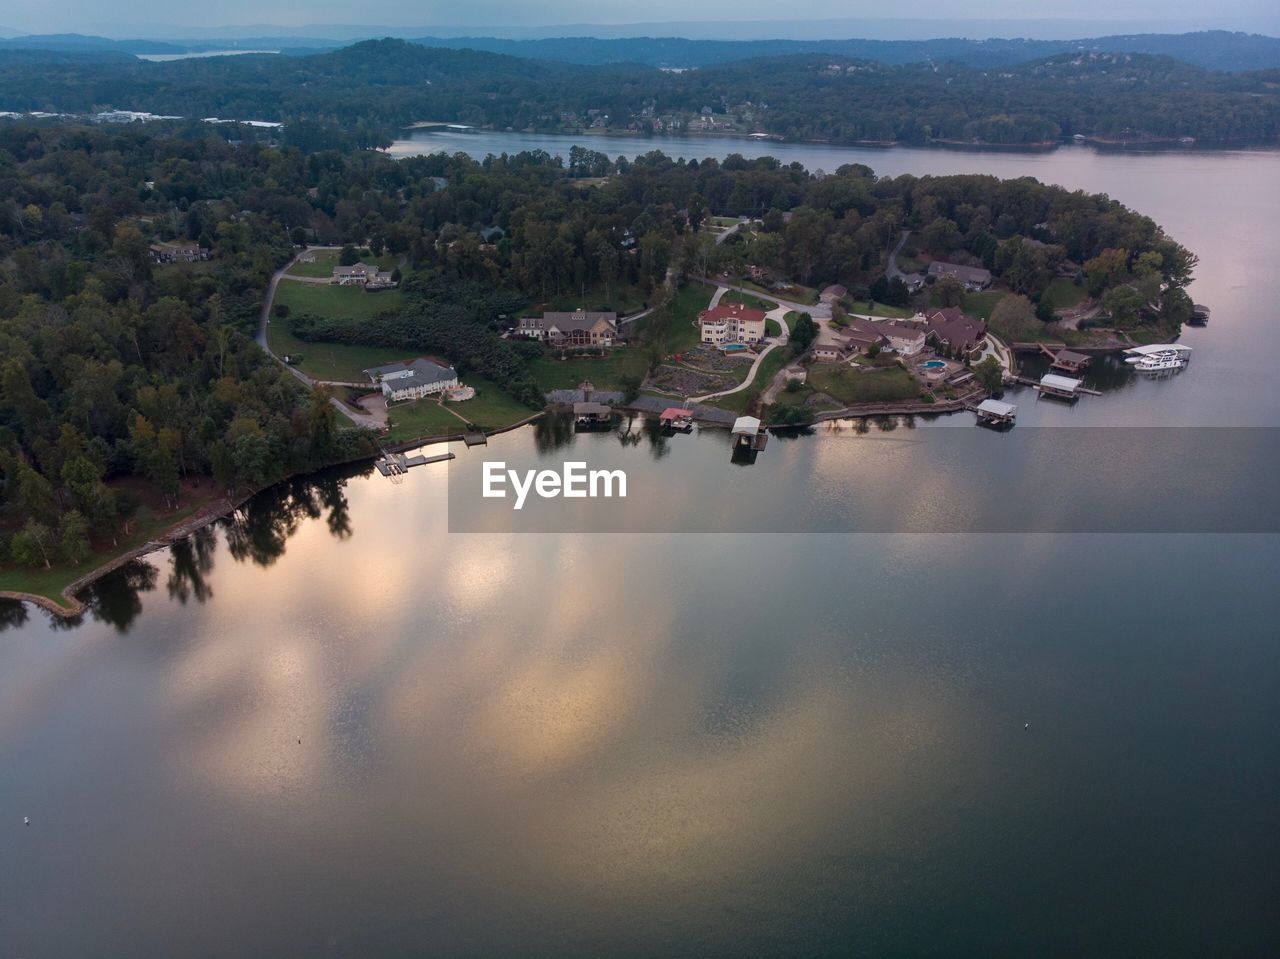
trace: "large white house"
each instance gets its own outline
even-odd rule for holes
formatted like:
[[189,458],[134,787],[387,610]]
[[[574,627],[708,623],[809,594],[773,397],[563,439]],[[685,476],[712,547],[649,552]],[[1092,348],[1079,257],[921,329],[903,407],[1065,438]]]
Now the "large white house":
[[879,331],[885,338],[889,347],[899,354],[906,356],[912,356],[918,353],[924,348],[926,341],[926,334],[924,329],[911,326],[883,322],[878,324]]
[[764,340],[766,328],[766,317],[764,312],[736,303],[728,303],[703,311],[698,318],[702,343],[721,345],[734,343],[753,344]]
[[379,385],[388,402],[418,399],[457,387],[459,383],[456,372],[452,366],[444,366],[424,358],[418,358],[411,361],[394,363],[365,370],[374,385]]
[[359,262],[349,266],[338,265],[333,267],[332,276],[332,282],[339,285],[360,285],[368,289],[390,288],[396,286],[390,271],[382,271],[375,265],[370,265]]

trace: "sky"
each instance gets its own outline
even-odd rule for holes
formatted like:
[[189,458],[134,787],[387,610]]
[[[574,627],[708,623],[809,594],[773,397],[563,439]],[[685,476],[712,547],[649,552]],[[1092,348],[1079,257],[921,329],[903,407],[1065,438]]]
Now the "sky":
[[646,0],[644,5],[616,0],[470,0],[463,4],[433,0],[280,0],[219,0],[217,4],[156,5],[153,0],[43,0],[39,3],[0,0],[0,32],[10,35],[27,32],[76,32],[118,37],[196,37],[212,29],[225,35],[305,31],[308,35],[333,36],[345,25],[350,35],[367,36],[409,28],[408,34],[473,32],[499,36],[566,35],[556,27],[594,25],[615,29],[592,31],[596,35],[653,35],[655,26],[668,35],[733,38],[753,36],[794,37],[848,36],[917,38],[953,35],[1070,37],[1129,32],[1169,32],[1213,28],[1280,34],[1280,4],[1273,0],[1220,0],[1208,6],[1201,0],[916,0],[911,5],[891,6],[880,0],[791,0],[783,6],[772,0]]

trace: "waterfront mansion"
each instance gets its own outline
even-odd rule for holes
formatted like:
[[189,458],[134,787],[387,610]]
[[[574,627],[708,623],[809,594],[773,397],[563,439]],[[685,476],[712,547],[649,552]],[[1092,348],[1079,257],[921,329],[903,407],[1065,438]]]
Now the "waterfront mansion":
[[751,345],[760,342],[765,338],[766,320],[764,312],[731,301],[701,312],[698,317],[701,343],[719,346],[735,343]]
[[547,312],[541,317],[522,317],[514,333],[519,336],[543,341],[555,346],[613,346],[618,335],[617,314],[613,312],[591,312],[581,309],[571,312]]
[[393,363],[365,370],[373,385],[380,387],[388,402],[418,399],[454,388],[459,385],[456,372],[452,366],[446,366],[425,358],[418,358],[413,360]]

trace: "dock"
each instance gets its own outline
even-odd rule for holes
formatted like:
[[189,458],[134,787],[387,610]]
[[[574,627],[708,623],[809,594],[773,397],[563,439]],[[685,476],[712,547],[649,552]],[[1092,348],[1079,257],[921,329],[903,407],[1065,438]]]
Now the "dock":
[[457,455],[452,452],[427,457],[421,454],[409,457],[402,453],[393,453],[385,454],[374,464],[383,476],[392,477],[398,477],[404,475],[411,468],[454,459]]
[[467,447],[482,446],[487,445],[487,436],[483,431],[475,430],[470,430],[464,434],[463,438]]
[[977,423],[996,429],[1011,429],[1015,422],[1017,410],[1015,405],[992,399],[986,399],[973,408],[977,416]]
[[[1042,389],[1044,385],[1043,379],[1038,380],[1019,375],[1012,378],[1012,381],[1021,385],[1029,386],[1041,391],[1043,394],[1049,391]],[[1077,382],[1077,385],[1072,389],[1071,394],[1086,394],[1094,396],[1102,396],[1100,391],[1088,388]],[[1065,380],[1070,378],[1054,376],[1056,380]]]

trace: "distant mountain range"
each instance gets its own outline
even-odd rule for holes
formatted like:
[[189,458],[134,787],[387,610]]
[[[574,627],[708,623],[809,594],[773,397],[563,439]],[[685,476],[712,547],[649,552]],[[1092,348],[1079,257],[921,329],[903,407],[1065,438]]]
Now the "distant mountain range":
[[[1120,35],[1068,40],[938,38],[927,40],[838,39],[826,40],[711,40],[674,37],[505,39],[492,37],[423,36],[410,41],[424,46],[456,50],[465,49],[583,65],[637,64],[670,69],[705,67],[748,59],[797,54],[828,54],[893,65],[927,62],[951,62],[976,67],[1000,68],[1076,51],[1125,52],[1165,56],[1208,69],[1235,72],[1280,68],[1280,39],[1256,34],[1209,31],[1193,33]],[[112,39],[74,34],[24,36],[0,41],[0,49],[32,49],[62,52],[116,52],[137,55],[175,55],[229,49],[268,49],[293,54],[311,53],[343,47],[349,41],[297,36],[263,36],[230,40],[192,40]]]

